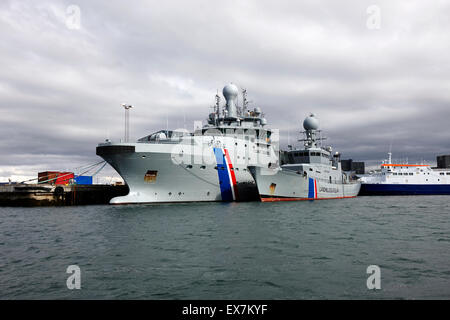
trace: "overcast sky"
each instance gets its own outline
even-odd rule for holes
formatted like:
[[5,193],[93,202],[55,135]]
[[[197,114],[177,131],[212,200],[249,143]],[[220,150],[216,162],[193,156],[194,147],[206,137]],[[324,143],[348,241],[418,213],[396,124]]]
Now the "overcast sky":
[[450,154],[450,5],[447,1],[217,1],[15,1],[1,0],[0,8],[0,181],[36,176],[38,170],[68,170],[101,160],[95,153],[96,145],[108,137],[116,141],[123,137],[123,101],[136,106],[131,111],[131,137],[138,138],[166,127],[167,119],[170,128],[193,128],[193,120],[203,120],[211,110],[216,90],[231,82],[246,88],[254,106],[261,106],[271,128],[281,128],[282,146],[294,141],[306,115],[312,111],[318,116],[329,143],[346,158],[378,162],[385,158],[391,144],[394,158],[408,158],[410,162],[425,160],[434,161],[437,154]]

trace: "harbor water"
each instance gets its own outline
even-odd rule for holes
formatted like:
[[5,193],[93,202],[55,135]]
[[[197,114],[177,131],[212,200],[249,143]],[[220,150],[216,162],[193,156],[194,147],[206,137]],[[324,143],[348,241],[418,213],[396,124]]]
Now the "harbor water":
[[[450,196],[413,196],[387,197],[359,197],[354,199],[268,203],[203,203],[147,205],[50,207],[28,208],[0,208],[0,299],[450,299]],[[369,290],[367,286],[367,268],[371,265],[378,265],[381,271],[381,289]],[[69,265],[78,265],[81,272],[81,289],[68,290],[66,281],[70,275],[66,271]]]

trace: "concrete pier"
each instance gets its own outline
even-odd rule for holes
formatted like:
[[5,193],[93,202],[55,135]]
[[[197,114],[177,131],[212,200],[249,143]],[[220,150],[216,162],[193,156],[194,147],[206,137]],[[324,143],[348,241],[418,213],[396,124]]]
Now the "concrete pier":
[[107,204],[114,197],[128,195],[129,189],[127,185],[116,186],[108,185],[63,185],[41,184],[12,184],[10,185],[0,185],[0,206],[13,206],[17,207],[42,206],[59,206],[82,205]]

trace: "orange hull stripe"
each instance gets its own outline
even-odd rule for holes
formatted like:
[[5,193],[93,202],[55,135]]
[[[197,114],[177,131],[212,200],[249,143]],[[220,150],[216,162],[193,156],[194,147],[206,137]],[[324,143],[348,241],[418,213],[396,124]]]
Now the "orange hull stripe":
[[345,196],[343,197],[338,197],[320,198],[274,198],[261,198],[261,201],[264,202],[269,202],[288,201],[298,201],[317,200],[322,200],[339,199],[354,198],[357,196]]

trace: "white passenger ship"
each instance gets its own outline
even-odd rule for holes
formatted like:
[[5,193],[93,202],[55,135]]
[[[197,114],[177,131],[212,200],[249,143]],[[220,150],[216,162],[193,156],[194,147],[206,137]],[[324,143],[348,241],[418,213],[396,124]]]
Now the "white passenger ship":
[[361,177],[362,186],[361,189],[361,195],[445,195],[450,194],[450,169],[446,168],[433,168],[429,165],[419,164],[396,164],[392,163],[392,153],[388,153],[388,159],[382,163],[380,172],[375,173]]

